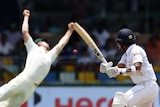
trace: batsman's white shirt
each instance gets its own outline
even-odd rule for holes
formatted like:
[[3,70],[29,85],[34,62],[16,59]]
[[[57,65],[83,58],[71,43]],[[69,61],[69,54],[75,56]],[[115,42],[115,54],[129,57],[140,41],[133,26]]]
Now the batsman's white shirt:
[[149,62],[145,51],[144,50],[144,49],[139,46],[135,44],[134,44],[130,46],[127,50],[122,56],[121,61],[120,59],[119,63],[122,63],[126,65],[126,67],[130,67],[134,65],[135,62],[141,62],[142,64],[141,72],[143,73],[143,76],[130,76],[132,80],[135,84],[138,84],[143,82],[152,80],[155,81],[157,80],[152,66]]
[[130,76],[132,80],[136,85],[132,88],[128,90],[125,94],[127,98],[128,102],[128,107],[152,107],[152,104],[155,99],[156,98],[158,94],[159,88],[158,84],[156,82],[157,79],[152,66],[149,62],[147,56],[146,51],[145,53],[144,49],[139,46],[135,44],[132,44],[122,56],[121,61],[120,59],[119,63],[122,63],[126,65],[126,67],[129,67],[134,65],[134,63],[139,62],[143,63],[142,64],[141,72],[143,73],[143,76]]
[[[4,93],[7,93],[4,95],[2,95],[0,99],[0,107],[17,107],[24,103],[32,94],[37,86],[39,85],[49,72],[51,65],[57,56],[55,47],[54,49],[53,47],[49,52],[46,53],[43,49],[39,47],[33,42],[33,41],[31,37],[25,44],[27,52],[27,56],[26,63],[24,70],[16,77],[13,79],[7,84],[3,85],[0,89],[0,95]],[[10,92],[10,95],[6,94],[9,92]],[[7,98],[8,97],[10,98]],[[3,99],[5,100],[2,100]]]

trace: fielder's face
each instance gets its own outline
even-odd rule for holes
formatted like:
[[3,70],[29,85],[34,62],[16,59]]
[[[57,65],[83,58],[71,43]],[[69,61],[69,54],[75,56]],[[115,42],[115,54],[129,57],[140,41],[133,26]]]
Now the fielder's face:
[[46,50],[50,50],[50,47],[48,43],[44,41],[41,41],[37,43],[38,46],[42,46],[46,48]]

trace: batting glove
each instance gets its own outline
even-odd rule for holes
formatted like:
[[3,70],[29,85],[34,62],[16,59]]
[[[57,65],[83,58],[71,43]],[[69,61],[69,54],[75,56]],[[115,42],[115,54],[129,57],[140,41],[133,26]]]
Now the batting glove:
[[106,73],[108,69],[108,68],[112,67],[113,63],[114,62],[109,62],[107,63],[101,63],[100,66],[100,72],[102,73]]
[[118,75],[124,72],[126,72],[126,68],[121,68],[115,67],[111,67],[110,69],[109,67],[106,73],[110,78],[114,77],[114,78]]

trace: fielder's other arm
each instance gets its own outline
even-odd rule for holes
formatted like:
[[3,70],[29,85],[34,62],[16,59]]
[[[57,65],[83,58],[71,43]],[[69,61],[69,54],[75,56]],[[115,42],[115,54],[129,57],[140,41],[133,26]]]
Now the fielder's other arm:
[[24,17],[22,27],[22,34],[24,42],[25,42],[30,38],[31,38],[30,34],[29,33],[29,23],[28,23],[30,15],[30,11],[28,10],[24,10],[23,13]]

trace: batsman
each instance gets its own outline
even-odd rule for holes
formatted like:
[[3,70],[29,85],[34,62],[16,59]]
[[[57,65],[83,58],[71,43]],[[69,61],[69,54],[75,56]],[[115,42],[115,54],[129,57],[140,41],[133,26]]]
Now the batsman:
[[117,75],[130,76],[135,86],[134,86],[126,92],[125,93],[121,92],[116,92],[113,100],[112,107],[151,107],[159,92],[159,87],[156,81],[157,81],[154,70],[152,65],[149,61],[146,53],[144,49],[138,45],[136,43],[136,37],[133,32],[129,29],[127,28],[123,28],[117,33],[116,42],[118,48],[124,50],[124,52],[120,60],[117,65],[113,67],[109,67],[107,63],[101,63],[100,66],[100,72],[105,73],[111,78],[115,78]]

